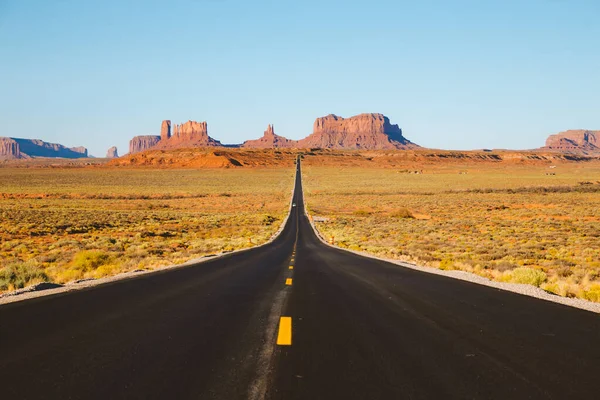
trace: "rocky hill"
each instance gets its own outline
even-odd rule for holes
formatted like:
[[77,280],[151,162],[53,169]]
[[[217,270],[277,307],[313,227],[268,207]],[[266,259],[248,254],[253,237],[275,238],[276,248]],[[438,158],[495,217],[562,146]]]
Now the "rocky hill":
[[275,134],[274,130],[273,125],[268,125],[267,129],[264,133],[263,137],[255,140],[248,140],[243,143],[240,147],[247,148],[293,148],[298,146],[298,142],[294,140],[291,140],[279,135]]
[[298,147],[303,148],[353,149],[412,149],[420,147],[403,137],[401,129],[396,125],[391,124],[388,118],[381,114],[369,113],[346,118],[331,114],[325,117],[317,118],[313,127],[313,133],[306,138],[298,141]]
[[600,131],[582,130],[570,130],[549,136],[542,150],[547,150],[558,151],[568,153],[592,155],[600,155]]
[[291,149],[245,149],[223,148],[181,148],[167,151],[153,149],[142,153],[126,155],[120,158],[109,161],[107,165],[114,166],[164,168],[226,168],[249,167],[264,167],[283,166],[292,167],[299,151]]
[[63,158],[69,158],[73,159],[80,158],[88,158],[88,150],[84,147],[80,147],[68,148],[60,144],[50,143],[37,139],[29,139],[0,137],[0,159],[18,159],[34,157]]

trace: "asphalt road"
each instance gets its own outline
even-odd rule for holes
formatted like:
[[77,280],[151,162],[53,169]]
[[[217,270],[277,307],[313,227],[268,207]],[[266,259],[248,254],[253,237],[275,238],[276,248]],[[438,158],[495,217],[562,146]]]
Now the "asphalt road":
[[[303,211],[300,177],[298,173],[292,211],[287,226],[273,244],[191,266],[94,287],[90,289],[29,300],[0,306],[0,394],[5,399],[432,399],[543,399],[600,398],[600,315],[437,275],[431,275],[327,247],[316,238]],[[291,332],[280,321],[282,315],[291,321]]]

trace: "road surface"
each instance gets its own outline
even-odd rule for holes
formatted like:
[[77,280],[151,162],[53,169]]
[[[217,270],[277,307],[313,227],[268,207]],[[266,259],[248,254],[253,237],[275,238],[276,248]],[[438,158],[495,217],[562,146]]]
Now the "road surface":
[[301,176],[298,172],[290,218],[281,235],[272,244],[191,266],[98,286],[86,290],[44,297],[0,306],[0,390],[4,399],[436,399],[541,399],[598,398],[600,394],[600,317],[594,313],[369,259],[326,246],[316,238],[303,211]]

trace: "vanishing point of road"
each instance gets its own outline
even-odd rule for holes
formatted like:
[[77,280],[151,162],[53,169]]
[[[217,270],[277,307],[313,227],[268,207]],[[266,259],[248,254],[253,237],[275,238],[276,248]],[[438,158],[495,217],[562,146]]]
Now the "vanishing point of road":
[[593,313],[484,286],[430,274],[349,253],[323,244],[315,235],[304,212],[300,169],[298,164],[293,200],[296,204],[280,236],[268,245],[220,257],[200,264],[155,273],[72,292],[47,296],[0,306],[0,392],[3,399],[440,399],[591,399],[600,397],[600,317]]

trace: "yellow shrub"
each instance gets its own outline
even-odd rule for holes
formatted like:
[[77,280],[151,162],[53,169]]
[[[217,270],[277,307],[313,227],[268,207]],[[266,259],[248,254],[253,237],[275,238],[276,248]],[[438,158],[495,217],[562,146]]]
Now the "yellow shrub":
[[592,284],[588,290],[583,290],[582,293],[582,297],[588,300],[596,302],[600,302],[600,284]]
[[514,283],[527,284],[539,287],[547,278],[546,274],[542,271],[531,268],[524,267],[520,267],[513,270],[504,275],[508,277],[508,282]]

